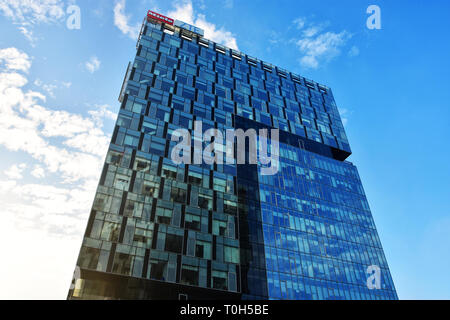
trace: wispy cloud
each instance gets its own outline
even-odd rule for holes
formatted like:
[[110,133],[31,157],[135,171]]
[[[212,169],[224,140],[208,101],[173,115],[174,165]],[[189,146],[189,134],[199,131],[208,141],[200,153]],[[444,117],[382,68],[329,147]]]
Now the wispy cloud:
[[85,66],[87,70],[91,73],[93,73],[100,69],[101,62],[96,56],[92,56],[86,63],[85,61]]
[[15,23],[22,34],[29,40],[33,46],[38,39],[34,36],[34,26],[43,23],[45,24],[60,23],[65,16],[64,3],[62,0],[29,0],[25,1],[17,0],[0,0],[0,12]]
[[[160,12],[172,18],[177,19],[196,26],[204,30],[205,32],[205,38],[209,39],[227,46],[233,49],[238,49],[236,38],[231,32],[222,27],[217,26],[206,19],[205,15],[195,12],[192,0],[183,0],[174,2],[174,8],[166,12]],[[126,0],[116,0],[115,5],[113,10],[114,14],[114,24],[121,32],[133,40],[137,40],[141,25],[141,21],[137,21],[134,23],[130,23],[130,16],[125,13]],[[201,10],[202,5],[200,5]]]
[[21,26],[18,28],[20,31],[25,37],[28,40],[32,47],[35,47],[38,39],[34,36],[34,32],[32,29],[25,26]]
[[233,9],[234,5],[234,0],[224,0],[224,8],[229,9]]
[[114,15],[114,25],[124,34],[131,38],[132,40],[137,41],[140,29],[140,23],[135,23],[132,27],[129,23],[130,17],[125,14],[126,0],[117,0],[113,9]]
[[28,72],[31,66],[31,60],[29,56],[25,53],[21,52],[15,48],[8,48],[0,50],[0,64],[3,64],[3,69],[18,71]]
[[320,24],[308,22],[305,18],[299,18],[293,21],[294,26],[299,30],[301,30],[301,37],[295,40],[295,43],[300,51],[303,55],[300,59],[300,63],[303,67],[317,69],[321,63],[328,62],[340,55],[342,47],[344,47],[348,41],[352,36],[348,31],[344,30],[338,33],[330,31],[325,31],[329,24],[330,23],[320,23]]
[[305,18],[301,17],[298,18],[293,21],[293,25],[298,29],[303,29],[306,23],[306,22]]
[[358,47],[354,46],[352,46],[348,53],[348,56],[351,57],[355,57],[359,55],[360,53],[360,51]]
[[44,178],[45,176],[45,171],[42,166],[38,165],[35,165],[32,171],[31,170],[31,175],[36,178]]
[[344,126],[347,126],[349,119],[350,116],[352,112],[349,110],[345,108],[338,108],[341,119]]
[[[81,234],[93,197],[110,138],[102,129],[104,122],[112,120],[112,113],[106,105],[93,107],[86,116],[62,110],[57,110],[44,106],[46,95],[38,91],[27,90],[27,73],[31,67],[31,59],[27,54],[15,48],[0,49],[0,142],[0,146],[9,152],[20,152],[23,160],[4,171],[5,177],[0,179],[0,198],[2,202],[2,223],[8,219],[23,229],[42,230],[49,234],[69,236]],[[27,175],[36,178],[52,176],[41,183],[30,184]],[[25,168],[33,168],[29,173]]]
[[194,10],[193,5],[191,0],[184,0],[176,3],[174,9],[168,12],[167,11],[167,16],[177,19],[196,26],[204,30],[205,32],[205,38],[209,39],[222,44],[233,49],[238,49],[237,41],[234,35],[229,31],[222,27],[218,27],[214,24],[207,21],[205,15],[201,14],[197,14]]
[[25,1],[9,0],[0,0],[0,11],[2,11],[5,16],[12,19],[16,22],[25,22],[34,24],[41,23],[49,23],[58,21],[65,16],[64,7],[64,2],[60,0],[29,0]]
[[20,163],[22,164],[15,164],[11,166],[11,167],[4,171],[4,174],[10,179],[15,180],[19,180],[23,178],[22,172],[27,168],[27,165],[24,163]]
[[52,97],[53,98],[55,97],[55,93],[54,92],[56,88],[57,90],[57,85],[53,84],[47,84],[43,83],[40,79],[36,79],[34,82],[34,85],[41,88],[48,93],[48,95]]
[[61,88],[65,88],[66,89],[70,88],[72,84],[71,82],[67,82],[55,80],[51,83],[45,83],[40,79],[38,78],[32,83],[36,86],[40,88],[46,92],[50,97],[55,98],[56,94],[55,95],[55,91]]

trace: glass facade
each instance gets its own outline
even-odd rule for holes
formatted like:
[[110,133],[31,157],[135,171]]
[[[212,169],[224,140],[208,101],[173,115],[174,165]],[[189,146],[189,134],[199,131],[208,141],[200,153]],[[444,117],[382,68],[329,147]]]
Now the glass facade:
[[[136,59],[129,67],[120,96],[121,107],[90,216],[69,295],[70,299],[283,299],[398,299],[356,167],[344,160],[352,153],[331,91],[327,87],[254,58],[227,48],[175,27],[149,20],[144,23],[138,42]],[[262,175],[260,165],[212,164],[174,164],[170,156],[176,144],[171,138],[174,131],[181,128],[193,132],[196,121],[202,121],[203,131],[213,128],[224,131],[235,128],[275,128],[280,130],[280,171],[274,176]],[[368,290],[366,269],[372,264],[381,268],[381,288]]]

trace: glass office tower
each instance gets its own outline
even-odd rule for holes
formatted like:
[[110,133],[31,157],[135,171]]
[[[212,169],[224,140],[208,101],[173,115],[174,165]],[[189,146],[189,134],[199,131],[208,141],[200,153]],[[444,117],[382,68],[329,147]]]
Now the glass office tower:
[[[356,167],[346,160],[352,153],[331,91],[328,87],[205,39],[199,29],[150,12],[139,35],[135,60],[129,66],[120,95],[121,107],[82,245],[73,282],[68,295],[69,299],[367,299],[397,299],[397,295]],[[176,143],[171,140],[173,131],[181,128],[193,131],[196,121],[202,121],[203,131],[213,128],[217,130],[279,128],[280,151],[279,170],[276,175],[261,175],[261,165],[212,164],[174,164],[170,156]],[[368,284],[370,265],[381,272],[375,288]]]

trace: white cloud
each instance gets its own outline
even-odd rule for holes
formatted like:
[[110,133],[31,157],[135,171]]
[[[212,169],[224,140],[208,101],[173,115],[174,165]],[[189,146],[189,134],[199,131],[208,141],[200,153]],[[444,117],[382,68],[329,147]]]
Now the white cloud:
[[37,41],[37,37],[34,36],[34,31],[31,29],[25,26],[21,26],[18,28],[20,31],[30,43],[33,47],[35,46]]
[[44,84],[40,79],[36,79],[34,82],[34,86],[35,85],[42,88],[43,90],[47,92],[47,94],[53,98],[55,98],[55,94],[54,92],[58,87],[57,85],[53,84]]
[[[192,0],[182,0],[175,2],[173,10],[170,10],[164,14],[169,17],[175,19],[197,26],[205,31],[205,38],[220,43],[233,49],[238,49],[237,43],[234,35],[222,27],[218,28],[215,24],[208,22],[203,14],[197,14],[194,10]],[[114,8],[114,24],[124,34],[136,41],[138,37],[141,25],[140,21],[130,25],[130,16],[125,14],[126,0],[116,0]]]
[[201,10],[205,10],[206,8],[205,0],[198,0],[197,2],[199,7]]
[[219,28],[214,24],[207,21],[205,15],[201,14],[195,14],[191,0],[185,0],[175,4],[174,10],[168,12],[166,15],[172,18],[177,19],[196,26],[204,30],[206,38],[224,45],[233,49],[238,50],[237,42],[235,36],[229,31],[223,28],[224,27]]
[[39,165],[35,165],[32,171],[31,170],[31,175],[36,178],[44,178],[45,176],[45,170]]
[[319,33],[322,29],[320,26],[312,26],[304,30],[303,31],[303,35],[306,37],[312,37]]
[[293,22],[293,23],[297,29],[301,29],[305,26],[306,22],[306,20],[304,18],[300,17],[296,19]]
[[60,88],[65,88],[67,89],[71,87],[72,83],[70,82],[66,82],[62,81],[54,80],[52,84],[44,83],[41,79],[37,79],[32,83],[36,86],[43,89],[50,97],[55,98],[55,90],[56,90]]
[[[0,299],[30,299],[65,298],[86,223],[90,210],[110,138],[102,129],[104,120],[114,117],[108,106],[86,108],[86,114],[69,112],[58,106],[50,106],[45,103],[55,86],[69,88],[72,84],[68,82],[53,82],[45,84],[39,79],[37,87],[31,85],[36,78],[32,74],[32,57],[17,48],[0,48],[0,148],[3,162],[8,164],[11,159],[20,159],[0,174],[0,201],[2,209],[0,216],[0,241],[9,245],[2,247],[2,254],[9,259],[0,264]],[[20,27],[32,31],[33,25],[25,22],[48,23],[58,20],[61,15],[56,8],[40,11],[33,4],[63,4],[59,1],[6,1],[0,0],[0,13],[9,17]],[[28,174],[37,179],[47,177],[30,185]],[[93,69],[98,68],[99,64],[93,63]]]
[[[42,230],[52,235],[69,237],[80,235],[86,224],[86,219],[95,194],[95,188],[91,189],[91,184],[62,187],[55,186],[44,182],[39,184],[17,184],[5,192],[0,193],[2,200],[7,198],[11,200],[4,201],[3,214],[11,214],[14,224],[24,230]],[[0,181],[0,184],[7,184],[9,181]]]
[[[45,100],[46,96],[40,92],[26,89],[28,81],[26,74],[31,68],[31,60],[28,55],[14,48],[0,49],[0,146],[3,158],[20,153],[21,161],[5,171],[5,176],[0,179],[0,201],[2,208],[0,219],[0,242],[10,244],[3,248],[3,254],[8,257],[8,262],[0,263],[0,299],[64,299],[67,293],[80,244],[92,203],[109,141],[109,136],[102,131],[103,121],[112,117],[108,106],[96,106],[85,116],[61,110],[56,110],[41,105]],[[29,183],[25,180],[20,180],[26,168],[32,168],[30,174],[36,178],[48,177],[37,183]],[[33,261],[32,267],[28,262]]]
[[6,17],[13,19],[16,22],[39,23],[49,23],[58,21],[65,16],[64,7],[64,2],[60,0],[28,0],[24,1],[10,0],[0,0],[0,9]]
[[12,165],[9,169],[5,170],[4,173],[9,179],[15,180],[19,180],[23,178],[22,172],[27,168],[27,165],[24,163],[20,163],[22,164],[16,164]]
[[0,281],[2,285],[0,291],[0,299],[4,300],[17,299],[21,300],[26,299],[44,300],[65,299],[68,291],[81,241],[81,236],[76,238],[63,236],[48,235],[47,231],[39,229],[29,229],[25,232],[14,223],[10,213],[2,210],[2,215],[0,227],[0,241],[6,245],[2,246],[2,254],[8,257],[8,261],[4,261],[0,265]]
[[295,40],[295,42],[300,51],[303,55],[300,59],[300,63],[303,67],[317,69],[321,63],[330,61],[341,53],[341,48],[344,47],[352,35],[345,30],[338,33],[328,31],[324,33],[324,29],[330,24],[327,22],[318,24],[309,22],[304,18],[299,18],[293,21],[294,26],[301,31],[301,38]]
[[348,123],[349,115],[350,117],[351,113],[348,109],[344,108],[338,108],[339,110],[339,114],[340,114],[343,125],[346,126]]
[[350,57],[355,57],[359,55],[360,51],[358,47],[354,46],[351,46],[353,47],[349,50],[348,55]]
[[137,23],[133,26],[129,26],[129,19],[130,17],[125,14],[125,10],[126,2],[125,0],[118,0],[115,4],[113,11],[114,11],[114,25],[119,28],[121,32],[131,38],[132,40],[137,41],[141,25]]
[[96,56],[92,56],[86,63],[85,61],[85,66],[87,70],[91,73],[93,73],[97,71],[100,68],[101,62]]
[[0,12],[15,23],[22,34],[29,40],[32,45],[34,45],[37,39],[34,35],[33,30],[34,26],[38,24],[45,23],[45,24],[60,23],[65,16],[64,3],[62,0],[0,0]]
[[315,37],[306,37],[297,41],[297,46],[304,55],[300,60],[302,66],[312,68],[318,68],[320,60],[327,62],[339,55],[341,51],[341,47],[345,45],[347,41],[351,36],[346,30],[339,33],[329,32],[320,34]]
[[19,71],[28,72],[29,68],[31,67],[31,63],[30,58],[26,53],[21,52],[15,48],[8,48],[0,50],[0,64],[4,63],[4,68],[11,70],[15,70]]
[[117,113],[110,111],[111,107],[108,105],[95,105],[93,110],[91,110],[88,112],[100,127],[104,119],[114,120],[114,122],[117,118]]
[[[9,57],[2,60],[0,78],[0,146],[11,152],[22,152],[29,155],[36,163],[30,174],[40,179],[50,173],[57,178],[55,183],[38,185],[14,184],[10,181],[0,181],[0,197],[5,210],[13,215],[16,223],[43,229],[53,233],[74,234],[82,230],[84,221],[78,221],[80,216],[88,214],[110,138],[102,131],[103,121],[112,118],[112,113],[107,106],[95,107],[85,116],[61,110],[53,110],[38,104],[46,99],[42,93],[23,89],[28,81],[24,75],[16,72],[17,69],[26,72],[31,67],[31,61],[24,59],[21,65],[14,62],[17,54],[9,55],[4,52],[18,52],[24,56],[23,52],[9,49],[0,50],[0,56]],[[19,179],[24,168],[20,163],[6,171],[8,179]],[[60,225],[67,218],[68,223]]]
[[224,0],[224,8],[228,9],[232,9],[234,6],[234,0]]

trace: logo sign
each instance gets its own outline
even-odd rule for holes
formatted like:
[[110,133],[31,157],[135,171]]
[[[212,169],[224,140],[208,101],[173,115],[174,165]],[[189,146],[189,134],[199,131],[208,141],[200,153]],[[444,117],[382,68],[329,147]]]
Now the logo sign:
[[149,10],[147,15],[148,19],[153,19],[170,25],[174,25],[174,20],[158,13],[154,12],[150,10]]
[[194,33],[198,34],[203,37],[204,35],[204,30],[179,20],[175,20],[175,21],[174,25],[178,27]]

